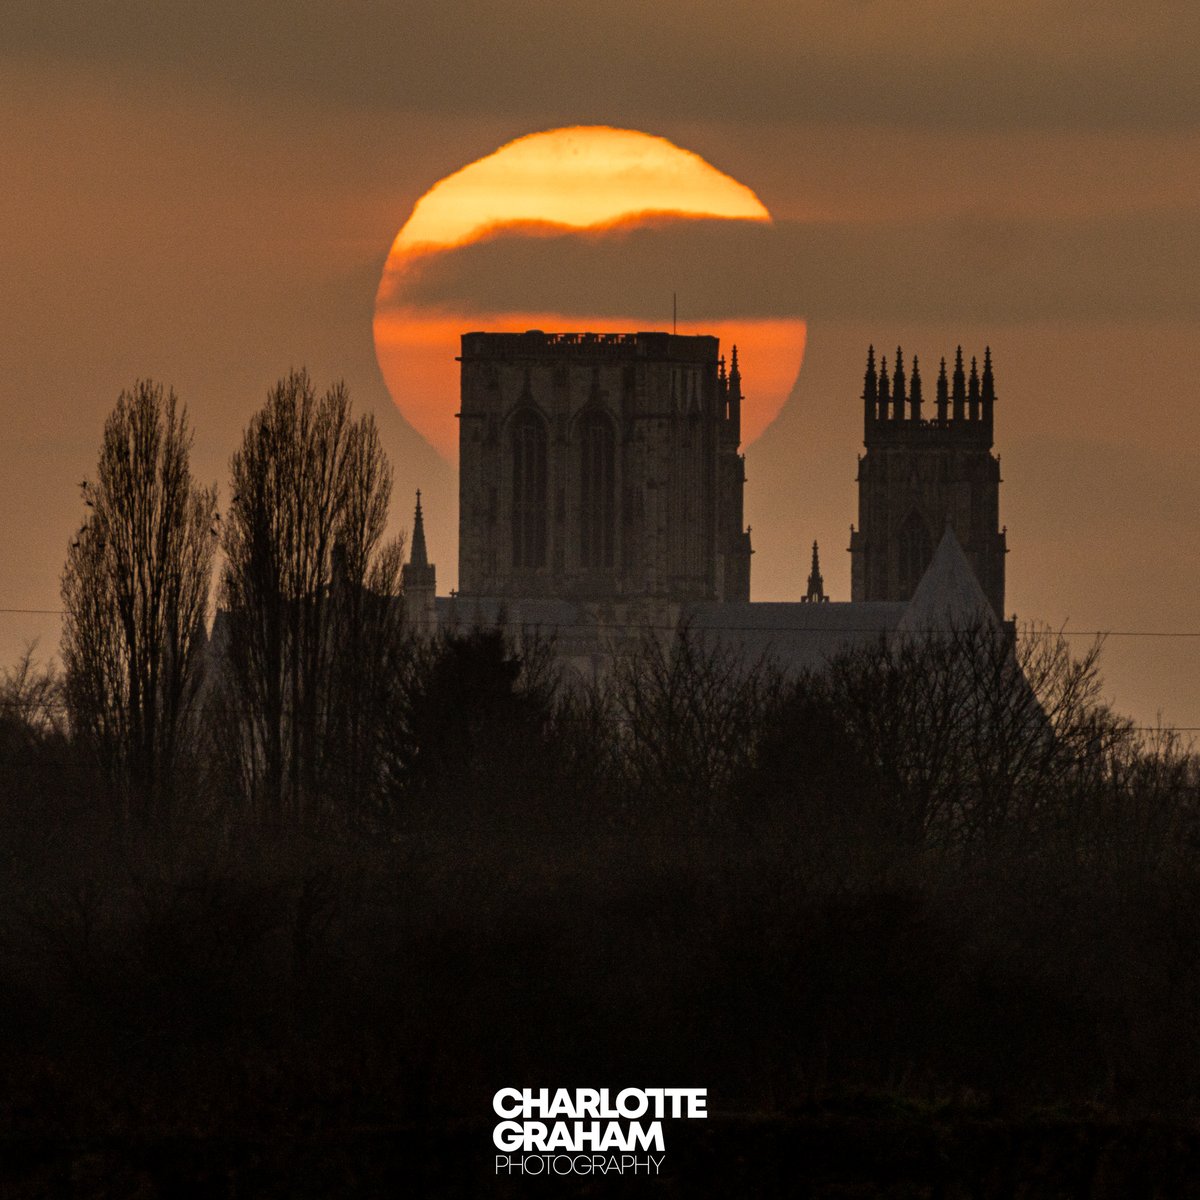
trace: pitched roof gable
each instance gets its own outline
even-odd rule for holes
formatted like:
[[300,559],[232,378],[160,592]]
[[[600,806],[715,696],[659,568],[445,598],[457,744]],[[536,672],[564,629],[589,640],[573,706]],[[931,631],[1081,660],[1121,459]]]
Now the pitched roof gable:
[[977,628],[999,629],[1000,624],[952,528],[948,526],[897,627],[897,632],[920,633]]

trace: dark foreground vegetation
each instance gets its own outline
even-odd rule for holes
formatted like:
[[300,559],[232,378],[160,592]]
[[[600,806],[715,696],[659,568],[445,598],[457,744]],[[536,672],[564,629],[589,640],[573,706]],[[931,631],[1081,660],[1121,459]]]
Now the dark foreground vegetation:
[[[687,634],[645,642],[597,683],[562,678],[549,641],[468,627],[425,642],[405,632],[398,548],[380,545],[390,482],[369,422],[353,422],[341,392],[317,400],[302,375],[274,391],[233,462],[234,490],[218,534],[213,493],[194,490],[186,473],[186,425],[159,391],[144,386],[115,412],[64,580],[64,676],[24,661],[0,687],[0,1192],[17,1195],[479,1195],[650,1189],[645,1180],[496,1180],[490,1097],[501,1086],[706,1086],[712,1118],[668,1125],[665,1173],[652,1189],[669,1195],[1116,1196],[1194,1194],[1200,1165],[1200,809],[1196,760],[1168,734],[1139,732],[1100,703],[1095,649],[1076,660],[1058,635],[961,630],[849,652],[820,675],[791,680]],[[219,541],[221,616],[209,642],[199,622]]]
[[54,689],[33,670],[9,682],[3,729],[4,859],[0,905],[0,989],[7,1180],[31,1194],[70,1173],[82,1194],[175,1194],[181,1181],[241,1194],[363,1194],[407,1184],[433,1195],[529,1189],[491,1177],[490,1096],[500,1086],[707,1085],[714,1117],[706,1126],[668,1126],[668,1194],[785,1194],[806,1179],[819,1195],[877,1194],[840,1188],[871,1180],[889,1195],[1088,1195],[1177,1194],[1195,1177],[1200,1089],[1200,903],[1194,762],[1167,739],[1146,739],[1096,705],[1087,681],[1054,639],[1032,638],[1033,653],[1054,658],[1045,686],[1072,690],[1056,731],[1033,723],[1019,746],[956,688],[977,687],[984,651],[976,635],[847,656],[825,676],[787,684],[683,638],[664,650],[649,644],[602,688],[555,687],[544,647],[522,656],[493,631],[465,631],[407,655],[392,712],[393,748],[372,810],[341,817],[335,781],[313,821],[279,828],[237,804],[213,754],[167,824],[131,823],[98,801],[108,785],[83,748],[38,706]]

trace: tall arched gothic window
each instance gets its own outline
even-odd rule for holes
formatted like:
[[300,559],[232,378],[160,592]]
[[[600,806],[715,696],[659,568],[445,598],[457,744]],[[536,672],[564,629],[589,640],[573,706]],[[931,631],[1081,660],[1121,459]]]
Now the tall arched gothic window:
[[518,568],[541,568],[546,564],[547,457],[547,435],[545,425],[535,413],[527,411],[517,416],[512,425],[512,511],[513,567]]
[[933,553],[932,544],[926,523],[917,512],[913,510],[905,520],[899,532],[898,545],[899,579],[902,595],[911,596],[931,562]]
[[583,566],[590,569],[612,568],[614,562],[615,520],[615,438],[612,423],[600,413],[591,413],[581,419],[579,427],[580,467],[580,559]]

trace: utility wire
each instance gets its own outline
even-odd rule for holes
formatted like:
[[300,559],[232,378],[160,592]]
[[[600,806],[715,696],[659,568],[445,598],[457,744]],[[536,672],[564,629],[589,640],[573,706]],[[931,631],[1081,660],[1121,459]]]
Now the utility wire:
[[[886,634],[900,632],[915,634],[955,634],[969,631],[961,627],[926,627],[900,630],[877,625],[867,626],[818,626],[794,624],[689,624],[686,620],[682,623],[693,633],[747,632],[765,634],[790,633],[832,635],[847,633],[864,634]],[[1054,637],[1195,639],[1200,638],[1200,630],[1141,630],[1103,629],[1079,630],[1063,628],[1029,629],[1018,629],[1018,637]],[[611,632],[617,629],[666,632],[676,631],[680,626],[676,624],[645,622],[636,622],[606,625],[595,622],[572,622],[538,621],[510,622],[505,624],[519,624],[522,629],[536,632],[542,630],[580,630]],[[66,616],[66,610],[0,607],[0,614]],[[465,620],[460,622],[460,628],[472,628],[473,622]],[[801,602],[752,602],[766,604]],[[490,627],[494,622],[483,621],[484,627]]]

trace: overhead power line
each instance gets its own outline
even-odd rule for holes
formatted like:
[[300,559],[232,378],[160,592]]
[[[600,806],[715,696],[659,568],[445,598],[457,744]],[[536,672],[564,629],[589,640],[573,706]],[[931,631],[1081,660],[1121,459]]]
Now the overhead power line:
[[[880,634],[898,631],[878,626],[816,626],[784,623],[768,625],[723,623],[719,625],[690,625],[693,632],[746,632],[766,634],[781,633],[818,634],[826,636],[841,634]],[[1200,639],[1200,630],[1087,629],[1041,628],[1017,630],[1020,637],[1110,638],[1114,637],[1179,639]],[[599,625],[593,622],[529,622],[516,623],[529,630],[592,630],[607,631],[618,627]],[[56,609],[0,607],[0,614],[65,616],[65,610]],[[672,624],[648,622],[630,622],[619,625],[622,629],[644,631],[675,631],[679,626]],[[967,632],[961,627],[923,627],[918,629],[907,629],[902,632],[926,634],[949,634]],[[470,627],[471,621],[463,621],[461,625]]]

